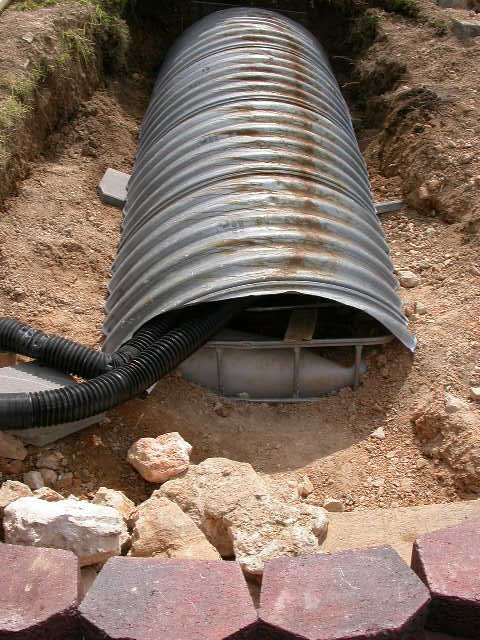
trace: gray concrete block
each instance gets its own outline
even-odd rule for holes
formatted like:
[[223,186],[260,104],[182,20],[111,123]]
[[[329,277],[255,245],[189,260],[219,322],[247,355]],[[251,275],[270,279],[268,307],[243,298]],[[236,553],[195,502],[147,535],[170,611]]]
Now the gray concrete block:
[[130,175],[108,167],[97,189],[97,192],[102,202],[117,207],[122,208],[124,207],[127,195],[127,188]]
[[[77,384],[72,378],[65,374],[34,363],[22,364],[11,367],[0,368],[0,393],[16,393],[41,391],[59,388],[68,385]],[[15,435],[28,444],[32,444],[39,447],[51,443],[103,420],[106,414],[100,414],[87,419],[49,427],[35,428],[23,430],[10,430],[3,428],[0,423],[0,429]]]
[[480,20],[476,21],[470,20],[465,20],[453,19],[453,25],[455,34],[459,40],[467,40],[475,38],[480,36]]

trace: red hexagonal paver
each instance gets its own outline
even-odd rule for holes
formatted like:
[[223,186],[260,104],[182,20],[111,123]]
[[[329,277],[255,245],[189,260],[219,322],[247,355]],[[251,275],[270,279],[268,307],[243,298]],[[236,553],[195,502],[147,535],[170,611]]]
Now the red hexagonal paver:
[[81,638],[80,630],[76,617],[79,594],[79,564],[76,556],[68,551],[0,544],[0,638],[16,640],[69,640]]
[[427,627],[432,630],[470,638],[480,638],[480,520],[472,519],[460,524],[421,536],[415,541],[412,556],[412,567],[430,590],[432,599],[427,622]]
[[384,545],[383,547],[347,551],[331,555],[305,556],[293,559],[283,558],[268,562],[264,572],[260,603],[260,631],[258,638],[324,640],[419,640],[423,635],[424,620],[429,599],[428,590],[392,548]]
[[138,640],[233,640],[250,638],[257,623],[257,616],[244,578],[239,566],[233,562],[114,557],[107,562],[80,607],[80,618],[87,640],[107,639]]

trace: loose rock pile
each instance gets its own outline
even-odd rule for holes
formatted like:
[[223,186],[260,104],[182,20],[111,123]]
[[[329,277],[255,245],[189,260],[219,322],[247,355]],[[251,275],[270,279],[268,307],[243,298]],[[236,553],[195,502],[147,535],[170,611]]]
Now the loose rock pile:
[[[189,458],[192,447],[177,433],[168,433],[155,438],[143,438],[132,445],[128,453],[128,461],[148,482],[165,483],[138,507],[120,491],[101,486],[91,500],[79,500],[73,496],[66,499],[48,486],[45,477],[47,471],[56,474],[64,467],[63,455],[53,450],[41,453],[37,461],[40,470],[24,473],[26,483],[7,481],[0,487],[0,512],[5,542],[18,545],[56,548],[72,551],[78,558],[85,579],[84,592],[93,581],[98,568],[110,557],[120,555],[143,557],[212,560],[236,558],[247,578],[257,579],[262,575],[265,562],[278,556],[295,556],[320,552],[320,543],[327,533],[328,521],[326,510],[303,501],[314,489],[307,475],[297,484],[271,489],[250,465],[222,458],[210,458],[197,465],[189,465]],[[24,451],[8,437],[5,442],[9,452],[22,456]]]

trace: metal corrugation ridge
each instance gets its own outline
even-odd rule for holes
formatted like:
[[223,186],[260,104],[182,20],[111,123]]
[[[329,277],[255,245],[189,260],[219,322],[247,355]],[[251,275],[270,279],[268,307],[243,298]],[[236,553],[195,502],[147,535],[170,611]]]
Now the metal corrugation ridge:
[[348,109],[321,46],[306,29],[278,13],[255,9],[231,9],[211,14],[186,31],[170,51],[160,73],[142,127],[134,169],[129,183],[121,239],[112,272],[104,326],[107,352],[116,349],[150,318],[175,308],[241,296],[297,293],[327,298],[358,308],[375,318],[412,350],[416,347],[402,310],[385,237],[374,209],[366,167],[358,147]]

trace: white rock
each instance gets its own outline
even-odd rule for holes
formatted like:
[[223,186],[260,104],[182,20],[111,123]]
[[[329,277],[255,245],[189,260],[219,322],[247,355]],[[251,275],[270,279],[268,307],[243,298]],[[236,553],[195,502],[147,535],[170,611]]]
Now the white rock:
[[27,455],[27,450],[21,441],[17,438],[10,434],[0,431],[0,457],[5,458],[19,460],[23,461]]
[[8,480],[2,484],[0,488],[0,521],[1,519],[5,508],[14,501],[27,496],[33,495],[29,486],[17,481]]
[[135,504],[122,492],[104,487],[100,487],[97,491],[92,501],[93,504],[97,504],[107,506],[114,508],[121,513],[125,520],[127,522],[135,508]]
[[419,315],[424,315],[428,313],[428,311],[425,305],[424,305],[420,302],[416,301],[418,302],[415,302],[415,313],[417,313]]
[[371,437],[381,440],[385,439],[385,433],[383,427],[380,426],[371,433]]
[[470,390],[470,395],[472,399],[476,401],[479,400],[480,400],[480,387],[471,387]]
[[57,502],[50,502],[33,497],[26,497],[15,501],[5,508],[3,522],[5,543],[70,550],[77,555],[81,566],[104,562],[110,557],[121,553],[121,539],[127,531],[121,514],[112,508],[89,503],[85,501],[64,500]]
[[323,506],[324,509],[329,512],[342,512],[346,509],[342,500],[329,497],[325,499]]
[[319,542],[326,534],[328,523],[326,512],[322,508],[300,502],[292,503],[278,499],[267,487],[265,483],[249,464],[236,462],[221,458],[213,458],[191,466],[183,476],[166,482],[156,494],[163,495],[176,503],[189,516],[224,557],[235,557],[246,575],[257,577],[262,574],[265,561],[281,556],[295,556],[307,553],[320,553]]
[[45,485],[50,486],[54,485],[56,482],[58,477],[56,472],[48,468],[40,468],[39,471],[45,484]]
[[45,486],[45,483],[43,479],[42,474],[38,471],[30,471],[23,474],[23,479],[25,484],[26,484],[33,490],[39,489]]
[[130,448],[127,455],[127,460],[142,476],[146,481],[154,483],[162,483],[169,479],[177,476],[188,468],[190,453],[192,449],[191,445],[183,439],[179,433],[174,432],[161,435],[156,438],[142,438],[135,442]]
[[459,411],[469,410],[469,406],[467,402],[464,401],[449,393],[445,393],[445,409],[448,415]]
[[405,270],[401,270],[397,272],[400,285],[406,288],[412,288],[420,284],[421,281],[419,277],[411,271]]

